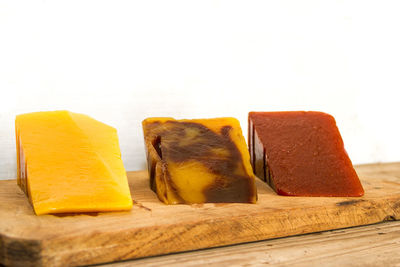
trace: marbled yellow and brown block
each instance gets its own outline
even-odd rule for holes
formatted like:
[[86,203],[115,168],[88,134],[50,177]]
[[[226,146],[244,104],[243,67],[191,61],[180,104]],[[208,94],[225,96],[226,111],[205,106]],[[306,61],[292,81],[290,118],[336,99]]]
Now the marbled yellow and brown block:
[[247,203],[255,203],[257,199],[255,183],[249,155],[239,123],[235,118],[199,119],[195,120],[176,120],[172,118],[149,118],[143,121],[143,127],[151,189],[157,193],[158,198],[166,204],[193,203],[222,203],[226,202]]

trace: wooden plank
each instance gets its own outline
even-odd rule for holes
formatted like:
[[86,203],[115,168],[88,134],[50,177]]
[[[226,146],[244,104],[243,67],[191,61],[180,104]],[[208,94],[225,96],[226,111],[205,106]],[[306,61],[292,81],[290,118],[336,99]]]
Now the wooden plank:
[[107,264],[108,267],[117,267],[138,266],[147,267],[170,266],[263,266],[291,266],[296,267],[307,266],[358,266],[362,267],[369,266],[399,266],[400,258],[400,221],[376,224],[315,233],[242,244],[167,255]]
[[94,215],[83,214],[63,217],[50,215],[36,216],[27,200],[14,181],[0,181],[0,262],[7,265],[32,266],[55,266],[93,264],[212,247],[327,230],[374,223],[399,218],[400,206],[400,163],[361,165],[357,169],[366,192],[365,196],[358,198],[324,198],[286,197],[278,196],[264,183],[257,181],[259,200],[257,204],[225,204],[179,205],[170,206],[162,204],[148,187],[147,173],[143,171],[128,173],[132,193],[137,204],[130,212],[101,213]]

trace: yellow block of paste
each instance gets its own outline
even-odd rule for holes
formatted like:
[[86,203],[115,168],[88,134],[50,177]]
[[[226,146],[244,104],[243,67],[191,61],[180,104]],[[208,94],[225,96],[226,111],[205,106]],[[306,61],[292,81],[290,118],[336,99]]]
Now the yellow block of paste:
[[53,213],[86,212],[115,211],[120,210],[129,210],[133,206],[126,174],[121,157],[116,129],[93,119],[88,116],[67,111],[52,111],[50,112],[38,112],[18,115],[15,120],[18,176],[17,180],[19,185],[29,198],[37,215]]

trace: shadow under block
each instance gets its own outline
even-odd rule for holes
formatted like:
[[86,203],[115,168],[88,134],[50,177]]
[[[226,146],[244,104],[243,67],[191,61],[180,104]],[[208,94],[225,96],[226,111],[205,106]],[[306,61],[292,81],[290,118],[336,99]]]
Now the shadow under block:
[[365,190],[364,197],[293,197],[279,196],[266,184],[260,180],[256,181],[259,198],[257,204],[240,204],[234,203],[220,204],[166,205],[159,201],[154,192],[149,188],[147,171],[128,172],[128,178],[135,202],[133,210],[125,212],[115,212],[74,215],[48,215],[36,216],[26,197],[14,180],[0,180],[0,263],[15,266],[60,266],[94,264],[213,247],[348,227],[375,223],[390,220],[400,219],[400,163],[357,165],[356,169]]

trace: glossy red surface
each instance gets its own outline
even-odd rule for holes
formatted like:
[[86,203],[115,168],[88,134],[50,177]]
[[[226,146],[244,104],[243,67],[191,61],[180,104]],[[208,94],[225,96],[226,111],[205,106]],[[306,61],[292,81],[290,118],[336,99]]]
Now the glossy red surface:
[[347,154],[339,131],[334,118],[328,114],[319,112],[292,111],[294,112],[249,112],[249,147],[253,168],[257,176],[271,185],[278,194],[292,196],[362,196],[364,191],[357,175]]

